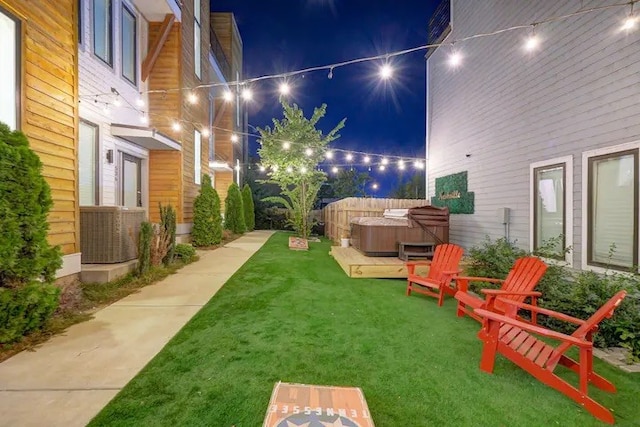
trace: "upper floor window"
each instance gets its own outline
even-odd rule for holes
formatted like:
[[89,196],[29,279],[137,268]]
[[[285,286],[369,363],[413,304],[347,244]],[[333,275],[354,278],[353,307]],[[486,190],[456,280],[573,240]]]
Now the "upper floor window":
[[16,129],[19,125],[20,93],[20,61],[19,57],[20,33],[20,22],[0,8],[0,64],[3,64],[0,68],[0,122],[7,124],[12,129]]
[[121,40],[122,44],[121,48],[122,60],[122,73],[123,77],[133,84],[137,85],[137,57],[136,18],[135,14],[123,5],[122,12],[122,36]]
[[200,185],[201,183],[201,172],[202,174],[201,167],[201,134],[197,129],[194,132],[194,183]]
[[571,210],[567,208],[573,206],[573,195],[572,190],[573,180],[571,174],[573,163],[572,156],[560,158],[535,163],[531,165],[531,251],[543,251],[545,255],[553,259],[564,260],[571,264],[571,254],[565,254],[565,248],[572,245],[573,236]]
[[77,14],[78,36],[78,43],[82,45],[83,39],[83,32],[82,19],[82,15],[83,1],[81,0],[77,0]]
[[110,66],[113,66],[113,28],[112,5],[112,0],[93,0],[93,46],[94,54]]
[[588,156],[585,152],[587,172],[587,253],[586,260],[588,265],[629,269],[638,264],[638,148],[629,150]]
[[201,0],[194,0],[194,61],[195,73],[198,78],[201,79],[202,70],[201,69]]

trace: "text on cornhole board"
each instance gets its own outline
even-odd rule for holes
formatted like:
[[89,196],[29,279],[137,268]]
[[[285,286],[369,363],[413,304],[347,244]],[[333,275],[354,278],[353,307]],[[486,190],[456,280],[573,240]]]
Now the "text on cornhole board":
[[364,427],[374,427],[362,390],[354,387],[338,387],[283,383],[279,382],[275,385],[267,411],[263,427],[325,426]]

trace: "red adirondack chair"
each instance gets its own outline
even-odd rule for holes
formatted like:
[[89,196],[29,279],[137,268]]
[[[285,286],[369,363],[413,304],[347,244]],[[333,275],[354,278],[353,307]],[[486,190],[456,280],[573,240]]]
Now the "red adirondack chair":
[[[488,278],[458,276],[454,277],[458,291],[454,296],[458,300],[457,317],[463,317],[466,313],[480,322],[483,320],[472,310],[482,308],[504,313],[505,306],[503,300],[522,302],[530,296],[532,305],[537,305],[537,298],[542,294],[533,290],[546,271],[547,267],[543,261],[535,257],[523,257],[516,260],[505,280]],[[481,292],[485,295],[484,299],[468,293],[468,281],[473,281],[493,283],[502,283],[501,289],[482,289]],[[536,314],[532,313],[531,323],[536,323]]]
[[[463,253],[463,249],[459,246],[452,244],[441,244],[436,247],[432,261],[426,261],[406,262],[408,273],[406,295],[410,296],[413,291],[438,298],[438,306],[443,305],[444,294],[454,295],[456,291],[455,287],[451,287],[452,276],[461,273],[459,266]],[[427,276],[416,274],[416,265],[429,265],[430,268]]]
[[[605,391],[615,393],[616,389],[612,383],[593,372],[593,345],[592,336],[601,321],[612,316],[615,309],[627,295],[625,290],[619,292],[606,303],[586,321],[560,313],[527,304],[510,301],[505,303],[512,307],[506,316],[483,309],[476,309],[477,314],[484,319],[479,337],[484,341],[480,369],[489,373],[493,372],[496,353],[501,354],[542,382],[564,394],[581,405],[595,417],[610,424],[614,424],[614,418],[610,411],[587,395],[589,383]],[[518,308],[525,309],[579,325],[571,336],[517,320],[513,316]],[[554,373],[557,364],[565,366],[579,375],[579,388],[575,387]],[[565,355],[566,351],[574,345],[579,349],[579,361],[574,360]],[[556,347],[537,338],[533,334],[561,341]]]

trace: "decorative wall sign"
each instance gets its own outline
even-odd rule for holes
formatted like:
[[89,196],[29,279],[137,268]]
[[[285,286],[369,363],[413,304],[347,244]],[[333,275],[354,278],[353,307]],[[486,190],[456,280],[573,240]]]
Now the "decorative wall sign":
[[431,200],[431,205],[438,207],[448,207],[450,214],[470,214],[474,213],[474,192],[467,192],[467,171],[441,177],[435,179],[436,194]]
[[278,382],[274,388],[264,422],[263,427],[325,426],[358,427],[375,427],[361,389],[353,387],[340,387],[282,383]]

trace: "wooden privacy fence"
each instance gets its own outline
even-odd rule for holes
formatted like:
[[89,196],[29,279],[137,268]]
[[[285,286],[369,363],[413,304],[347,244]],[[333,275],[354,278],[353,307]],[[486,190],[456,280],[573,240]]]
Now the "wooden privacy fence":
[[357,217],[381,217],[385,209],[406,209],[414,207],[429,205],[429,201],[425,199],[394,199],[372,198],[360,198],[350,197],[328,204],[323,210],[323,218],[325,225],[325,236],[330,238],[337,244],[342,237],[349,237],[351,219]]

